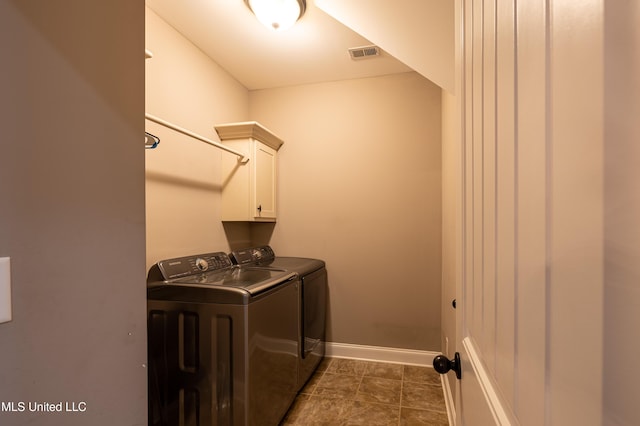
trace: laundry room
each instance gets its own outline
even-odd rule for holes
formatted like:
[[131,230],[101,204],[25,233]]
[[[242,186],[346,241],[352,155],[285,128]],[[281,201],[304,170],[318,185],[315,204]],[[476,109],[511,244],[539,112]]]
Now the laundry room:
[[[149,0],[145,11],[145,91],[146,131],[161,140],[155,148],[146,150],[146,244],[147,268],[162,260],[207,252],[224,252],[265,245],[271,246],[277,255],[322,259],[328,270],[328,293],[326,308],[326,355],[426,365],[441,350],[442,138],[442,88],[379,47],[377,58],[351,59],[348,48],[372,43],[323,11],[313,2],[307,2],[304,15],[287,31],[277,32],[262,26],[243,2],[225,2],[205,7],[196,1],[177,5],[171,1]],[[239,157],[207,142],[247,151],[223,127],[253,122],[284,142],[276,148],[275,211],[270,219],[254,205],[258,219],[228,215],[239,197],[249,197],[233,182],[244,169],[253,170]],[[318,43],[319,30],[334,35]],[[306,56],[308,51],[317,51],[318,58]],[[334,50],[329,55],[319,50]]]
[[[277,153],[277,219],[272,223],[222,222],[221,191],[225,184],[221,166],[222,157],[233,155],[148,120],[145,129],[161,139],[157,148],[146,150],[146,182],[147,268],[162,259],[210,251],[227,251],[269,243],[279,255],[319,258],[327,262],[330,278],[328,341],[334,343],[438,352],[440,344],[441,222],[441,88],[401,63],[394,74],[332,81],[290,84],[278,81],[281,86],[250,90],[165,20],[152,7],[171,17],[169,2],[150,1],[146,10],[146,49],[152,56],[146,60],[146,113],[219,142],[214,126],[226,123],[256,121],[285,141]],[[275,79],[252,77],[256,86]],[[241,52],[248,64],[257,52]],[[300,31],[307,30],[303,21],[314,17],[305,15],[299,22]],[[308,14],[325,13],[314,7]],[[286,32],[276,35],[285,43]]]
[[257,21],[256,0],[46,0],[0,0],[0,49],[3,55],[0,95],[0,420],[1,426],[124,426],[192,424],[397,424],[466,425],[472,424],[637,425],[640,369],[621,368],[640,351],[635,324],[640,323],[640,206],[638,192],[640,149],[639,9],[634,2],[566,2],[499,0],[276,0],[299,6],[301,15],[294,26],[280,34]]
[[[442,101],[448,96],[442,88],[380,47],[379,57],[353,61],[346,48],[371,43],[310,3],[297,32],[301,44],[304,24],[318,14],[347,31],[352,42],[340,48],[348,67],[358,68],[368,61],[383,61],[388,71],[369,74],[331,74],[331,66],[286,82],[257,69],[255,85],[231,73],[185,35],[161,11],[161,3],[149,1],[143,10],[128,4],[77,6],[74,13],[62,13],[58,8],[6,3],[2,13],[25,49],[14,46],[14,56],[25,60],[12,63],[13,116],[6,128],[29,143],[15,144],[4,158],[20,158],[22,162],[3,162],[3,171],[13,184],[7,212],[10,226],[1,255],[11,259],[13,314],[0,332],[16,349],[0,356],[8,368],[2,398],[10,408],[29,401],[85,407],[83,414],[60,414],[66,424],[81,424],[118,405],[110,424],[124,424],[145,415],[147,387],[145,275],[161,260],[202,253],[229,252],[249,247],[269,245],[277,255],[322,259],[327,268],[326,355],[425,365],[442,349],[441,327],[442,163]],[[253,222],[223,219],[224,162],[235,155],[150,119],[142,120],[142,111],[220,144],[232,144],[216,133],[216,126],[254,121],[283,141],[277,152],[276,221]],[[28,420],[47,422],[50,413],[2,413],[12,425]],[[142,129],[160,140],[156,148],[142,151]],[[39,284],[54,278],[56,292],[43,294]],[[252,24],[259,25],[243,2],[237,2]],[[140,134],[140,148],[130,147],[131,133]],[[87,380],[107,384],[101,389],[86,387]],[[261,52],[236,52],[247,60]],[[39,61],[48,67],[31,67]]]

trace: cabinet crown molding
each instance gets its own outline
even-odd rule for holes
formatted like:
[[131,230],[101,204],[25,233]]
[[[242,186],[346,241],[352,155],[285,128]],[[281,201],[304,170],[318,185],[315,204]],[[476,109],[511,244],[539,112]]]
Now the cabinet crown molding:
[[230,123],[215,125],[214,127],[221,141],[248,138],[252,138],[257,140],[277,151],[282,145],[285,142],[268,129],[257,122],[253,121],[246,122]]

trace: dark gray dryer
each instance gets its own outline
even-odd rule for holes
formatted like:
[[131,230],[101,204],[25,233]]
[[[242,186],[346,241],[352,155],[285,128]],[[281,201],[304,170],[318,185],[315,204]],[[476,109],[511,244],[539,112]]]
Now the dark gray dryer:
[[299,342],[298,391],[302,388],[311,376],[325,355],[326,337],[326,314],[328,295],[327,274],[325,262],[317,259],[296,257],[285,257],[275,256],[274,252],[270,246],[260,246],[234,252],[230,256],[233,262],[242,265],[252,264],[270,269],[284,270],[298,274],[301,283],[299,290]]

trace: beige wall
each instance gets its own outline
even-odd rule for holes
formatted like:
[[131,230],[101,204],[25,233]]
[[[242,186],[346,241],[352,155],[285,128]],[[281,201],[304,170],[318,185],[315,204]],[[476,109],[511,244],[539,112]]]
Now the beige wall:
[[[240,225],[233,227],[227,236],[220,221],[221,155],[231,155],[184,135],[147,120],[146,130],[162,139],[159,148],[146,151],[146,169],[147,269],[161,259],[211,251],[229,251],[228,238],[240,245],[250,245],[248,227]],[[147,7],[146,12],[146,47],[154,56],[146,61],[146,112],[215,141],[219,141],[213,124],[248,120],[248,91],[231,76]]]
[[74,0],[31,2],[6,0],[0,2],[0,50],[3,54],[0,105],[0,257],[11,256],[13,321],[0,325],[0,402],[86,402],[86,412],[0,412],[1,426],[26,425],[42,426],[57,425],[81,426],[146,425],[146,295],[144,261],[144,162],[142,145],[144,94],[142,3],[125,0],[93,2]]
[[250,92],[250,116],[277,133],[285,142],[279,153],[279,216],[271,242],[277,254],[321,258],[328,264],[330,290],[329,340],[334,342],[429,350],[440,350],[441,208],[440,89],[415,72],[375,78],[362,79]]

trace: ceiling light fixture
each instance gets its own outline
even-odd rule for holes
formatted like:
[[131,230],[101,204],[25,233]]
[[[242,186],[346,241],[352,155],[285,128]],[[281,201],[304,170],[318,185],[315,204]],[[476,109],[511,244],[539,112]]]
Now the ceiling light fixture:
[[293,26],[298,19],[304,14],[306,7],[306,0],[244,0],[249,8],[255,15],[260,22],[267,27],[277,31],[283,31]]

